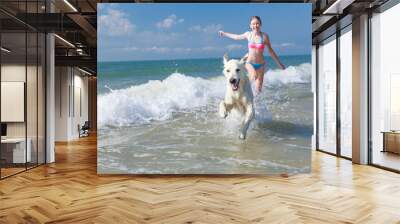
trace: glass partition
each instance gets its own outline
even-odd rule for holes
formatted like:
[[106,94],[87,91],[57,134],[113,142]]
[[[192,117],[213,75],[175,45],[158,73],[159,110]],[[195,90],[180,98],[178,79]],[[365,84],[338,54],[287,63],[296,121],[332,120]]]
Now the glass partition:
[[[38,78],[39,72],[38,68],[39,58],[39,51],[38,47],[39,43],[39,34],[36,29],[28,29],[27,27],[27,50],[28,54],[27,61],[27,127],[27,141],[31,148],[31,162],[27,163],[28,168],[34,167],[38,165]],[[30,13],[31,15],[42,12],[42,5],[37,1],[28,1],[27,4],[26,12]],[[39,16],[34,16],[29,19],[33,24],[39,24]]]
[[[41,164],[45,163],[45,61],[46,57],[45,46],[46,42],[45,35],[34,28],[25,24],[9,15],[0,12],[0,37],[1,55],[0,59],[1,103],[0,107],[1,115],[1,131],[2,135],[0,147],[0,178],[4,178]],[[5,6],[9,8],[15,9],[17,13],[39,13],[43,12],[44,1],[19,1],[17,5],[15,2],[5,2],[1,1],[0,7]]]
[[371,34],[372,46],[371,63],[372,67],[371,78],[371,118],[372,162],[373,164],[400,171],[400,105],[399,101],[400,93],[400,70],[398,56],[398,52],[400,52],[400,43],[399,45],[400,34],[398,31],[398,21],[400,21],[400,3],[379,14],[375,14],[371,19]]
[[336,84],[336,36],[334,35],[320,44],[318,50],[318,87],[319,91],[318,98],[318,146],[320,150],[336,154]]
[[352,29],[351,25],[341,31],[340,42],[340,102],[340,112],[341,130],[340,134],[341,134],[340,140],[341,145],[340,149],[342,154],[340,155],[348,158],[352,158]]
[[27,164],[28,168],[32,167],[37,165],[37,151],[38,147],[37,140],[38,124],[37,115],[38,117],[37,96],[38,91],[37,84],[38,69],[37,65],[38,61],[37,50],[37,45],[38,37],[36,32],[28,32],[27,35],[27,72],[27,96],[26,100],[27,108],[26,106],[27,114],[27,150],[31,151],[29,160]]
[[45,76],[45,69],[46,61],[45,63],[46,57],[45,46],[46,42],[44,33],[38,33],[38,63],[37,67],[38,71],[37,82],[38,98],[37,96],[38,103],[37,107],[38,109],[37,111],[38,115],[37,119],[38,131],[37,140],[38,152],[37,161],[39,165],[45,163],[45,98],[45,92],[46,94],[45,87],[46,87],[45,82],[46,81]]
[[26,76],[27,72],[26,59],[27,55],[26,50],[26,32],[4,33],[1,34],[1,43],[2,47],[1,54],[1,104],[0,108],[1,112],[2,133],[1,146],[1,156],[2,166],[1,175],[4,177],[26,170],[26,161],[30,162],[30,151],[26,149],[26,127]]

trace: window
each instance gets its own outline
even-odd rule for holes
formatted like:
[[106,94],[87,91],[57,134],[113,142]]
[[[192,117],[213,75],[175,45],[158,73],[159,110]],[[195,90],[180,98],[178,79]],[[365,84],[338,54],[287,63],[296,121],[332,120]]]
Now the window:
[[318,52],[318,88],[319,92],[318,97],[318,137],[319,135],[318,144],[318,148],[321,150],[332,153],[336,153],[336,39],[336,35],[333,35],[321,44],[319,45]]
[[341,156],[352,158],[352,30],[350,25],[341,31],[340,42],[340,102],[340,123],[341,121],[340,130],[340,144],[341,142],[340,150]]
[[[398,52],[400,52],[400,34],[398,31],[398,23],[400,20],[400,3],[393,7],[379,14],[375,14],[371,19],[371,70],[371,111],[371,115],[372,161],[373,164],[397,170],[400,170],[400,153],[388,148],[383,144],[395,143],[394,148],[400,148],[400,133],[390,133],[393,131],[400,131],[400,107],[399,103],[400,95],[400,69],[398,57]],[[388,133],[392,135],[393,140],[384,139],[384,132]]]
[[[0,12],[0,17],[8,23],[0,23],[0,38],[1,52],[0,63],[1,99],[10,99],[12,95],[16,99],[21,99],[11,103],[18,104],[17,110],[5,105],[3,101],[0,107],[1,114],[6,114],[1,119],[2,127],[5,128],[0,146],[0,178],[4,178],[11,175],[18,173],[45,163],[45,67],[44,69],[46,55],[45,50],[45,35],[9,15]],[[44,1],[35,1],[33,2],[19,2],[17,11],[21,14],[26,13],[41,13]],[[4,6],[9,4],[13,5],[13,2],[1,2],[0,6]]]

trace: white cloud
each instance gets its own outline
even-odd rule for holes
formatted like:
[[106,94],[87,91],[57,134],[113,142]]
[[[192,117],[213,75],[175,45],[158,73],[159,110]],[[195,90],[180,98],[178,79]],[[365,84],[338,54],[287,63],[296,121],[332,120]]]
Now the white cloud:
[[281,46],[284,47],[290,47],[295,45],[292,43],[282,43]]
[[170,51],[170,48],[164,47],[160,47],[155,46],[148,48],[144,48],[143,51],[150,52],[162,53],[166,53]]
[[243,45],[235,44],[231,44],[227,46],[226,45],[226,49],[228,49],[230,51],[243,49],[244,48]]
[[174,48],[174,50],[173,48],[174,52],[181,53],[188,53],[192,51],[192,49],[190,48]]
[[181,47],[171,48],[165,47],[151,46],[153,47],[143,48],[133,47],[129,47],[115,48],[115,50],[130,51],[138,51],[145,52],[162,53],[172,52],[181,53],[187,53],[192,52],[193,49],[191,48],[185,48]]
[[135,32],[133,36],[132,34],[127,42],[129,46],[148,47],[150,47],[154,45],[161,46],[179,46],[176,44],[179,44],[183,34],[174,32],[157,31],[153,31],[147,30],[143,31],[135,30]]
[[274,45],[276,44],[273,45],[273,46],[279,48],[291,48],[297,46],[293,43],[281,43],[279,44]]
[[211,46],[207,46],[207,47],[200,48],[200,51],[219,51],[222,49],[220,48]]
[[100,15],[99,22],[99,29],[107,35],[112,36],[120,36],[131,33],[135,27],[135,25],[130,22],[126,17],[126,14],[116,9],[108,9],[106,13],[102,15]]
[[193,31],[209,33],[213,33],[217,32],[223,28],[224,27],[220,24],[211,24],[203,27],[199,25],[196,25],[189,28],[189,31]]
[[98,10],[96,11],[101,12],[103,10],[109,9],[112,8],[118,8],[118,3],[99,3],[97,4],[97,8]]
[[202,29],[200,25],[195,25],[197,26],[193,26],[189,28],[189,31],[198,31],[198,32],[202,31]]
[[140,49],[136,47],[124,47],[126,48],[122,48],[122,50],[127,51],[136,51]]
[[208,25],[202,30],[205,32],[210,32],[208,33],[217,32],[222,29],[222,25],[220,24],[210,24],[212,25]]
[[172,14],[168,16],[168,17],[161,21],[156,23],[156,25],[158,28],[167,29],[171,28],[172,26],[177,24],[180,23],[184,22],[184,19],[182,18],[178,19],[176,15],[174,14]]

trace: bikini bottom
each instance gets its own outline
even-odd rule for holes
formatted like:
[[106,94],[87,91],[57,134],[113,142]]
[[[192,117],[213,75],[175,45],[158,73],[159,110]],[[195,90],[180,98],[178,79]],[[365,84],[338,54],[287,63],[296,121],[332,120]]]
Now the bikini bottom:
[[266,64],[264,63],[257,63],[245,62],[252,65],[255,70],[257,70],[261,68]]

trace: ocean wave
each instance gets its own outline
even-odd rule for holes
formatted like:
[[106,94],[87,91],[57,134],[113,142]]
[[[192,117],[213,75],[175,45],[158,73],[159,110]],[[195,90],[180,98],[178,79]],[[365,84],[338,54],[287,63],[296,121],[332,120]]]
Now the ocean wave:
[[[194,111],[194,109],[206,106],[211,104],[217,109],[217,100],[222,100],[225,93],[225,79],[223,75],[207,79],[189,76],[175,72],[163,80],[152,80],[144,84],[132,86],[128,88],[116,90],[109,88],[110,92],[98,96],[98,121],[99,125],[123,126],[132,124],[145,123],[156,120],[160,121],[170,119],[175,112],[184,111]],[[311,64],[307,63],[296,66],[290,66],[284,70],[275,70],[267,71],[264,77],[265,85],[273,85],[280,86],[292,83],[308,83],[311,79]],[[256,116],[260,118],[271,119],[267,109],[257,106],[257,99],[255,99],[256,103]]]
[[264,78],[264,82],[268,85],[276,86],[280,86],[285,84],[296,83],[310,83],[311,81],[311,70],[312,68],[310,63],[303,63],[303,64],[296,66],[290,66],[283,70],[278,69],[274,70],[269,70],[265,73]]
[[170,118],[174,112],[201,107],[207,105],[210,100],[214,98],[222,98],[225,91],[223,87],[225,81],[224,76],[214,80],[209,80],[196,77],[185,76],[184,74],[174,73],[164,80],[149,81],[148,83],[119,90],[113,90],[109,93],[98,96],[99,125],[111,125],[120,126],[155,120],[165,120]]

